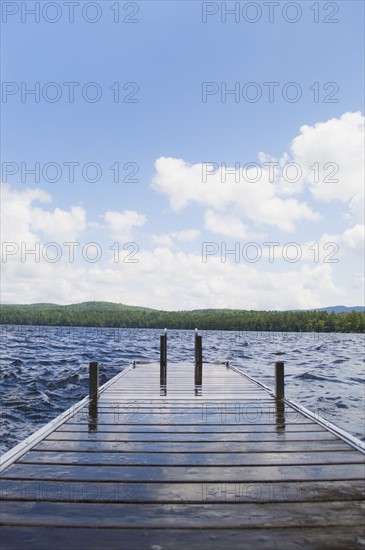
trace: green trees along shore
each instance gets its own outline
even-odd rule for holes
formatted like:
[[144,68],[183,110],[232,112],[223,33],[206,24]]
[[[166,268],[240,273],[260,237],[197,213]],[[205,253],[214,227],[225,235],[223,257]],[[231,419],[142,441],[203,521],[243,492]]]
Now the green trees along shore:
[[288,332],[327,332],[360,333],[364,332],[364,325],[365,315],[364,311],[335,312],[302,310],[294,311],[254,311],[223,309],[211,309],[187,311],[163,311],[146,308],[106,302],[88,302],[64,306],[52,304],[14,305],[1,305],[0,310],[1,314],[0,319],[0,324],[31,325],[71,326],[134,328],[151,328],[192,329],[196,327],[207,330],[283,331]]

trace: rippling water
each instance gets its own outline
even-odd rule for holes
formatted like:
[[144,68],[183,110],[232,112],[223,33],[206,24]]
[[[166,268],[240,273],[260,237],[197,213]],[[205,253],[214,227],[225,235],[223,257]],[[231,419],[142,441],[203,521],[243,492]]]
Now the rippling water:
[[[101,363],[101,384],[110,379],[133,360],[159,360],[159,340],[160,330],[146,329],[116,329],[106,328],[7,326],[2,325],[0,331],[2,344],[1,369],[2,435],[1,452],[6,451],[86,395],[88,391],[88,364],[95,359]],[[274,383],[274,362],[282,359],[285,363],[286,385],[286,396],[298,402],[361,439],[365,440],[365,426],[364,335],[353,334],[236,332],[203,331],[203,356],[205,361],[227,360],[251,376],[271,387]],[[170,330],[168,334],[168,360],[176,362],[194,358],[193,341],[193,331]]]

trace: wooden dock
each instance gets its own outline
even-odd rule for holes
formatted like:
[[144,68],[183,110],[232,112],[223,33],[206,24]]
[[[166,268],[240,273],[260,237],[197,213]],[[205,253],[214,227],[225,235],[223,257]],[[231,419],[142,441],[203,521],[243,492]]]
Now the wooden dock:
[[2,550],[143,550],[332,549],[364,549],[364,451],[361,442],[317,418],[286,399],[276,399],[274,393],[227,364],[204,364],[200,369],[192,362],[167,365],[162,345],[161,363],[134,363],[98,390],[98,399],[85,399],[3,456],[2,477],[1,546]]

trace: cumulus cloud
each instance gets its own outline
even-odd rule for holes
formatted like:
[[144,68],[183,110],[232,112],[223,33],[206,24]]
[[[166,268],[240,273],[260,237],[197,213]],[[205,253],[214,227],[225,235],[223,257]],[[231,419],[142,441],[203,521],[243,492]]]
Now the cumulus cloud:
[[300,128],[300,134],[291,143],[291,153],[294,160],[302,167],[304,179],[308,181],[311,192],[316,198],[324,201],[339,200],[345,202],[351,200],[354,196],[363,193],[364,171],[364,116],[359,112],[349,112],[344,114],[339,118],[334,118],[327,121],[318,123],[312,126],[305,125]]
[[171,233],[172,237],[173,237],[180,241],[189,242],[193,241],[199,236],[200,232],[199,230],[193,229],[188,229]]
[[169,234],[165,233],[165,234],[152,235],[151,238],[153,243],[158,246],[170,248],[173,246],[174,242],[172,237],[171,234]]
[[142,253],[135,276],[141,278],[149,289],[149,303],[156,308],[158,304],[167,309],[180,308],[191,309],[201,307],[223,307],[250,309],[309,307],[316,307],[318,303],[325,303],[345,296],[345,290],[338,288],[333,281],[332,265],[322,265],[302,266],[297,270],[293,270],[291,263],[279,276],[268,268],[266,271],[260,264],[249,264],[243,261],[236,263],[222,263],[219,255],[209,258],[207,263],[203,263],[200,255],[179,252],[175,253],[165,248],[159,248],[152,252]]
[[104,218],[110,231],[112,238],[121,241],[127,241],[131,239],[132,231],[135,227],[141,227],[145,224],[147,220],[146,216],[135,211],[126,210],[122,212],[114,211],[109,211],[104,214]]
[[52,212],[36,205],[36,203],[49,203],[53,200],[49,194],[40,189],[26,189],[22,191],[15,191],[7,184],[2,184],[1,190],[2,204],[2,241],[32,243],[40,241],[54,241],[59,242],[74,241],[86,227],[86,213],[83,208],[74,206],[68,212],[56,207]]
[[250,236],[250,234],[247,228],[237,216],[231,215],[224,215],[218,214],[212,210],[207,210],[205,214],[204,223],[205,229],[211,232],[234,238],[240,238],[244,239]]
[[[3,262],[3,298],[4,302],[27,303],[43,301],[66,303],[92,299],[114,301],[167,309],[187,309],[204,307],[261,308],[278,308],[315,307],[331,302],[338,296],[338,300],[345,299],[345,291],[334,284],[331,265],[305,265],[295,266],[288,264],[279,277],[273,272],[270,265],[253,264],[243,261],[222,263],[220,253],[203,263],[200,248],[196,249],[197,229],[189,229],[172,232],[167,236],[175,242],[195,242],[195,253],[187,253],[161,245],[152,250],[138,250],[135,256],[136,263],[124,262],[125,255],[104,256],[97,263],[90,263],[85,255],[81,257],[81,246],[74,253],[82,259],[73,264],[63,250],[63,257],[57,262],[48,261],[43,257],[38,263],[31,254],[22,262],[19,254],[11,256],[10,261]],[[34,210],[39,217],[39,206],[34,206],[38,201],[49,202],[51,197],[41,191],[13,192],[7,187],[5,193],[7,201],[4,210],[7,214],[6,234],[13,240],[17,238],[38,239],[33,227],[37,225],[39,232],[48,231],[52,220],[46,216],[43,224],[34,222]],[[112,234],[120,236],[120,231],[143,225],[146,219],[137,212],[108,212],[105,216]],[[75,221],[77,228],[84,227],[84,215],[73,206],[68,212],[67,221]],[[63,219],[63,211],[55,213],[57,209],[48,214],[58,216],[59,224]],[[213,216],[208,223],[219,223]],[[19,214],[21,223],[14,224]]]
[[7,264],[3,274],[4,300],[15,303],[45,301],[64,303],[89,300],[108,300],[171,310],[176,309],[190,309],[210,307],[254,309],[286,309],[324,306],[332,303],[344,301],[347,296],[347,289],[335,286],[331,265],[320,265],[302,266],[295,270],[290,263],[279,276],[268,268],[263,270],[259,264],[237,263],[222,263],[219,256],[211,258],[204,264],[199,254],[189,254],[178,251],[174,252],[165,247],[159,247],[152,251],[140,251],[137,264],[116,263],[91,265],[84,264],[76,267],[66,263],[40,265],[30,261],[25,264]]
[[362,194],[355,195],[349,204],[349,217],[353,222],[364,223],[365,197],[364,193],[360,193]]
[[200,235],[200,231],[195,229],[185,229],[187,230],[178,231],[156,235],[151,236],[153,243],[157,245],[170,248],[176,244],[176,241],[185,242],[192,242]]
[[153,188],[167,197],[173,210],[179,212],[190,204],[196,203],[204,207],[205,229],[235,238],[244,238],[255,233],[260,228],[270,228],[293,232],[301,222],[315,222],[321,219],[321,213],[294,195],[299,195],[307,188],[316,200],[349,202],[349,214],[356,223],[363,223],[364,140],[364,117],[358,111],[309,126],[305,125],[300,128],[300,133],[292,140],[289,150],[278,159],[262,152],[258,156],[260,161],[230,166],[214,162],[190,164],[182,159],[161,157],[155,163],[156,172],[152,182]]
[[238,173],[237,182],[235,177],[228,178],[225,167],[220,167],[214,172],[203,163],[191,165],[180,159],[161,157],[155,162],[156,172],[152,184],[155,189],[167,196],[173,210],[179,211],[191,203],[196,202],[206,208],[219,213],[225,214],[233,212],[235,219],[240,218],[241,222],[239,227],[242,234],[245,219],[261,226],[273,226],[286,231],[292,231],[298,222],[305,220],[315,221],[320,219],[319,213],[314,211],[305,203],[292,198],[287,199],[279,197],[275,185],[270,182],[269,169],[262,170],[259,181],[254,181],[256,170],[252,167],[252,174],[245,174],[246,180]]
[[344,244],[350,249],[355,251],[359,255],[363,256],[365,248],[365,221],[364,217],[365,197],[364,193],[360,193],[352,198],[349,204],[349,212],[346,217],[350,220],[351,226],[345,231],[341,237]]
[[2,214],[1,231],[1,237],[3,241],[26,241],[30,239],[35,239],[36,237],[31,226],[34,218],[33,214],[34,210],[33,203],[36,202],[46,203],[51,202],[51,196],[47,193],[40,189],[28,189],[19,192],[14,190],[7,184],[1,184],[1,191]]
[[52,213],[39,208],[32,209],[31,216],[31,226],[37,231],[41,230],[46,237],[57,242],[75,241],[83,230],[86,228],[86,211],[81,207],[72,206],[70,211],[61,210],[60,208],[56,208]]
[[345,244],[351,249],[355,250],[358,254],[363,255],[364,251],[365,231],[365,226],[362,224],[358,224],[348,229],[343,233],[342,238]]

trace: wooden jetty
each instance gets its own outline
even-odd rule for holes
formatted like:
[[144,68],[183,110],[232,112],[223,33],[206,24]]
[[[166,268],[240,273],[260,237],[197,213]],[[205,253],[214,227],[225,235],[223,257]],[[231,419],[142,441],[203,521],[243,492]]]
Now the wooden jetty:
[[1,549],[6,550],[127,550],[306,549],[360,549],[365,547],[364,516],[364,446],[360,441],[285,398],[283,363],[276,363],[276,389],[272,391],[226,363],[202,363],[201,336],[195,336],[195,361],[176,364],[167,362],[166,335],[162,335],[160,363],[135,362],[99,389],[97,362],[90,365],[90,395],[3,456],[2,473]]

